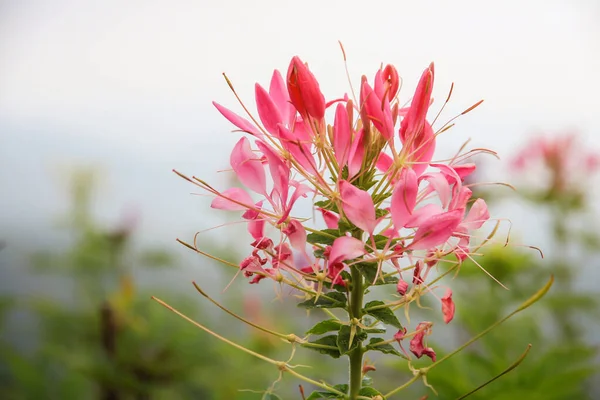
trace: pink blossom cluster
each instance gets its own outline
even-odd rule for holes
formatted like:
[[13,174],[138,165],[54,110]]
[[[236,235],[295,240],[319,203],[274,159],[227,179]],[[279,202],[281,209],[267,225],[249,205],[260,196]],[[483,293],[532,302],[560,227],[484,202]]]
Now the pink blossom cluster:
[[547,184],[550,191],[555,194],[562,194],[572,191],[577,191],[580,187],[580,180],[585,180],[592,174],[596,173],[600,166],[600,156],[596,152],[591,152],[577,141],[577,136],[571,132],[553,137],[539,135],[531,140],[516,155],[512,161],[513,169],[520,172],[528,171],[536,173],[536,177],[538,181],[541,174],[548,175],[548,181],[542,184]]
[[[448,128],[447,124],[436,131],[426,117],[433,99],[434,65],[428,66],[422,74],[409,106],[402,106],[399,98],[400,78],[393,64],[378,69],[371,78],[362,77],[358,97],[346,94],[327,101],[314,75],[298,56],[291,60],[285,79],[279,71],[274,71],[268,89],[257,83],[255,87],[256,115],[242,105],[247,114],[244,118],[219,104],[213,103],[222,115],[245,134],[235,145],[229,162],[243,188],[234,187],[221,191],[203,183],[203,187],[215,196],[211,206],[216,209],[240,212],[247,225],[253,251],[238,265],[251,284],[266,279],[295,284],[318,292],[350,284],[348,271],[359,266],[371,266],[375,271],[373,283],[395,275],[398,295],[411,300],[430,290],[427,279],[432,268],[453,254],[456,264],[470,256],[473,246],[472,235],[490,218],[486,204],[482,199],[474,199],[465,179],[475,171],[475,165],[463,162],[465,158],[460,154],[446,163],[433,161],[437,135]],[[418,357],[424,354],[435,359],[435,352],[423,345],[423,337],[430,332],[431,322],[422,322],[411,336],[410,349]],[[444,321],[449,323],[455,312],[451,289],[441,299]],[[297,216],[295,206],[301,198],[310,199],[314,212],[309,216]],[[400,341],[407,332],[401,330],[395,337]],[[413,277],[407,281],[402,277],[408,273]],[[329,113],[333,121],[326,121]]]

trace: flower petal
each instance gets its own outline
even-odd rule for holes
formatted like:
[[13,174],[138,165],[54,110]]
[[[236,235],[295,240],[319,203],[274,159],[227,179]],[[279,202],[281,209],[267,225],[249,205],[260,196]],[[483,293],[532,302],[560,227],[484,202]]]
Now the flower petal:
[[235,187],[224,191],[217,197],[211,202],[211,208],[234,211],[246,210],[250,207],[252,207],[253,201],[250,195],[244,190],[240,188]]
[[416,204],[418,192],[418,186],[417,177],[414,170],[406,168],[402,170],[399,179],[395,186],[391,199],[391,205],[390,210],[393,223],[396,230],[402,229],[410,219]]
[[367,233],[372,234],[377,223],[374,205],[370,194],[354,186],[348,182],[343,180],[339,182],[339,186],[342,203],[342,207],[345,215],[353,224]]
[[258,129],[256,126],[249,121],[239,116],[235,113],[223,106],[213,101],[213,104],[221,114],[233,124],[237,127],[243,131],[253,135],[259,138],[263,138],[265,136]]
[[346,260],[350,260],[359,257],[365,253],[364,247],[364,243],[360,240],[349,236],[343,236],[334,240],[329,257],[329,263],[330,265],[339,263]]
[[412,242],[409,247],[414,250],[425,249],[429,249],[442,244],[450,238],[458,226],[462,218],[463,210],[458,209],[435,215],[423,222],[417,230]]
[[230,163],[238,178],[243,185],[260,194],[266,194],[266,181],[264,168],[260,159],[252,152],[248,138],[242,137],[234,147],[230,157]]

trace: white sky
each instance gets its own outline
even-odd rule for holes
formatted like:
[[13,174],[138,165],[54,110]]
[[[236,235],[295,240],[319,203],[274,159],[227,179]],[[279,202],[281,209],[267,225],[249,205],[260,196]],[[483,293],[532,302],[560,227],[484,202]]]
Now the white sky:
[[[449,154],[470,136],[474,145],[496,149],[505,157],[531,133],[577,127],[589,142],[600,148],[600,122],[598,117],[600,86],[600,4],[594,0],[498,1],[273,1],[0,1],[0,183],[6,188],[0,203],[3,217],[34,218],[55,213],[59,199],[52,177],[54,165],[89,161],[105,166],[115,202],[140,204],[150,227],[173,227],[164,234],[172,239],[191,207],[197,213],[196,198],[185,197],[189,190],[170,173],[171,167],[207,177],[227,164],[230,146],[238,137],[209,102],[214,99],[231,108],[239,109],[220,74],[226,71],[251,107],[255,80],[267,84],[274,67],[286,71],[290,57],[297,54],[311,65],[327,98],[336,98],[348,90],[337,39],[344,42],[354,83],[365,73],[371,78],[380,62],[394,63],[405,80],[404,98],[408,99],[422,70],[432,61],[436,61],[436,98],[443,100],[452,81],[456,83],[453,100],[445,116],[449,118],[484,97],[486,103],[464,119],[441,140],[440,151]],[[202,218],[197,216],[186,223],[198,225]]]

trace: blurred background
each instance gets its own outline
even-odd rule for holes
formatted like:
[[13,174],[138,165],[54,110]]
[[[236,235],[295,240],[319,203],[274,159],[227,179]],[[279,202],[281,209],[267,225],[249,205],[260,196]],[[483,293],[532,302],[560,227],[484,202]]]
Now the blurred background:
[[[445,122],[483,97],[484,104],[458,121],[457,126],[440,137],[436,159],[451,156],[464,143],[497,151],[501,159],[481,158],[478,180],[510,182],[518,191],[484,185],[479,192],[490,204],[492,215],[511,220],[511,247],[488,247],[480,263],[512,289],[507,293],[472,265],[462,267],[463,278],[453,282],[457,312],[451,337],[434,336],[440,349],[452,349],[518,304],[554,273],[558,283],[545,301],[432,372],[429,379],[444,400],[456,398],[505,369],[532,342],[531,354],[519,368],[472,397],[545,399],[600,398],[598,367],[600,260],[598,184],[600,63],[600,3],[594,0],[406,2],[304,1],[216,2],[196,1],[0,1],[0,266],[0,394],[7,399],[258,399],[278,377],[276,371],[214,340],[148,299],[154,294],[249,347],[285,360],[290,353],[284,344],[252,332],[217,312],[189,283],[194,280],[241,314],[280,331],[301,334],[310,324],[304,311],[289,312],[294,302],[277,297],[268,285],[250,286],[241,280],[222,293],[235,273],[208,261],[175,242],[175,238],[191,241],[195,232],[226,223],[225,227],[199,235],[199,247],[237,262],[248,248],[242,227],[222,213],[211,213],[208,200],[171,172],[172,168],[202,177],[223,189],[233,177],[226,170],[230,149],[239,136],[211,105],[213,99],[235,110],[240,109],[220,73],[225,72],[252,110],[255,81],[266,85],[274,67],[285,71],[291,56],[298,55],[310,64],[328,100],[349,91],[338,40],[343,41],[353,82],[357,85],[363,73],[371,77],[382,62],[395,64],[404,80],[403,95],[408,100],[422,71],[432,60],[436,63],[435,109],[455,82],[452,100],[440,118]],[[391,389],[407,379],[406,366],[381,359],[372,377]],[[344,364],[323,362],[311,376],[345,377]],[[284,398],[301,398],[295,381],[288,378],[277,384]],[[431,393],[422,384],[415,384],[410,399]],[[541,247],[546,257],[541,261],[536,252],[518,244]],[[309,364],[311,355],[303,351],[299,360]]]

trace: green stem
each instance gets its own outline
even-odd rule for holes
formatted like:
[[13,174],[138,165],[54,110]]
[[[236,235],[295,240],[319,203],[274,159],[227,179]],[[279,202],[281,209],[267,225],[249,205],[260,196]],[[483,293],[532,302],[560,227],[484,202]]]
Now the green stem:
[[[356,400],[362,384],[362,369],[363,349],[361,345],[358,345],[349,355],[349,359],[350,377],[349,382],[350,386],[349,391],[349,400]],[[352,288],[350,300],[350,310],[351,318],[355,318],[360,321],[362,317],[363,295],[364,295],[363,278],[361,274],[357,268],[351,268],[352,284]],[[355,336],[354,340],[357,340]]]

